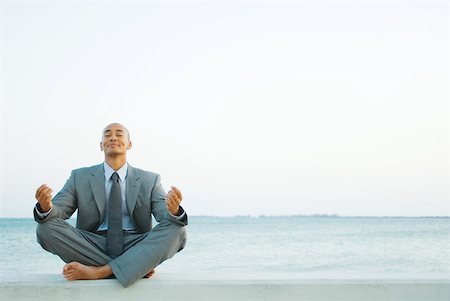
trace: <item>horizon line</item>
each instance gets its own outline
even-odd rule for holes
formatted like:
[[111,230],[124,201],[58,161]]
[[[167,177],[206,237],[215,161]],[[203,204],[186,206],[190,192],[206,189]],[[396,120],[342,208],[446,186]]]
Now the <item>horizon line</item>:
[[[269,215],[263,214],[255,215],[247,214],[225,215],[216,215],[196,214],[189,217],[225,218],[321,218],[325,217],[330,218],[450,218],[450,214],[448,215],[419,215],[415,216],[397,215],[349,215],[327,214],[308,214],[278,215]],[[33,219],[33,216],[25,217],[4,217],[0,216],[0,219]],[[76,214],[70,218],[76,219]]]

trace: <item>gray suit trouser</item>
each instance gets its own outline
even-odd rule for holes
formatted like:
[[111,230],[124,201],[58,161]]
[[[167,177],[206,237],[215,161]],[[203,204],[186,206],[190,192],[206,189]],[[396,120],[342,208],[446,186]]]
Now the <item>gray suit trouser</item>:
[[123,286],[126,287],[143,277],[150,271],[167,259],[173,257],[176,253],[184,248],[186,241],[186,236],[185,227],[167,220],[163,220],[149,232],[141,234],[130,234],[125,232],[124,237],[124,253],[116,258],[109,257],[106,253],[106,234],[99,234],[75,228],[67,222],[59,218],[54,218],[42,223],[38,223],[36,231],[38,243],[46,250],[60,257],[64,262],[68,263],[74,261],[91,266],[102,266],[108,264],[111,268],[114,275]]

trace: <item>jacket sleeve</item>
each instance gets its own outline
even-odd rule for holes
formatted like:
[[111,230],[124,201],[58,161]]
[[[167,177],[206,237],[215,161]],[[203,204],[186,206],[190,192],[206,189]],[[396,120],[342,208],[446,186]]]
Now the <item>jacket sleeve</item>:
[[[160,181],[160,175],[157,175],[155,181],[151,194],[151,199],[152,213],[155,218],[157,222],[161,222],[163,219],[167,219],[173,222],[181,225],[186,226],[188,222],[188,218],[186,213],[180,220],[174,217],[168,212],[166,203],[165,198],[166,194],[164,190]],[[182,213],[185,210],[180,206]]]
[[51,210],[48,215],[42,218],[37,214],[37,206],[35,206],[34,211],[34,217],[37,222],[41,223],[53,218],[57,218],[66,219],[70,218],[77,208],[78,203],[77,200],[75,185],[75,173],[76,172],[72,171],[71,175],[67,181],[62,189],[52,200],[53,205]]

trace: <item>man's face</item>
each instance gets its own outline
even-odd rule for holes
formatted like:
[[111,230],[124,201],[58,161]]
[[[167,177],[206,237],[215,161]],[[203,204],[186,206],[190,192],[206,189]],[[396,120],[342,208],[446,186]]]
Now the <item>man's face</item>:
[[129,136],[128,132],[125,127],[119,124],[110,124],[103,130],[102,139],[100,145],[100,149],[104,152],[106,156],[124,155],[128,149],[130,149],[132,145],[130,139],[129,141]]

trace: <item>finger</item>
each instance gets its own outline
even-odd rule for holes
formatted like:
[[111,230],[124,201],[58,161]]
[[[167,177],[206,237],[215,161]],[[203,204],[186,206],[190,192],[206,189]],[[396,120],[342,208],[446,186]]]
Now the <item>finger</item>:
[[37,198],[38,196],[44,188],[48,187],[47,184],[42,184],[41,187],[40,185],[36,191],[35,197]]
[[47,199],[47,195],[50,194],[51,196],[52,191],[49,187],[47,188],[41,192],[39,196],[38,197],[39,202],[45,201]]
[[46,186],[46,185],[47,184],[43,184],[39,186],[36,190],[36,196],[40,191],[41,190]]
[[171,188],[176,194],[181,201],[182,198],[182,194],[180,190],[176,187],[175,186],[171,186]]
[[46,187],[47,187],[49,186],[45,183],[41,185],[40,185],[37,190],[39,191],[40,190]]
[[167,204],[167,210],[170,212],[174,211],[173,210],[172,206],[169,204]]
[[37,198],[39,201],[43,200],[44,197],[46,193],[50,190],[51,190],[51,188],[47,186],[48,187],[43,188],[39,193],[37,197]]
[[49,186],[45,186],[43,187],[42,188],[38,190],[38,195],[42,195],[45,194],[46,191],[49,191],[47,190],[51,188]]
[[47,202],[49,202],[52,198],[52,192],[54,192],[50,189],[44,196],[43,200]]
[[178,203],[180,202],[177,195],[171,190],[170,190],[166,197],[167,200],[173,200],[178,201]]
[[176,206],[177,203],[176,202],[173,198],[168,198],[166,201],[166,203],[168,207],[172,207]]
[[179,210],[179,206],[168,206],[167,208],[170,213],[175,215],[176,214],[177,214]]
[[167,207],[170,211],[174,211],[174,209],[176,209],[178,205],[178,203],[173,199],[168,199],[166,203]]
[[174,207],[179,206],[180,200],[175,197],[171,198],[168,200],[170,205]]
[[52,193],[53,191],[49,186],[45,191],[44,189],[45,193],[43,191],[43,194],[44,196]]
[[181,199],[180,198],[175,191],[171,190],[171,195],[175,201],[176,200],[179,204],[181,201]]

